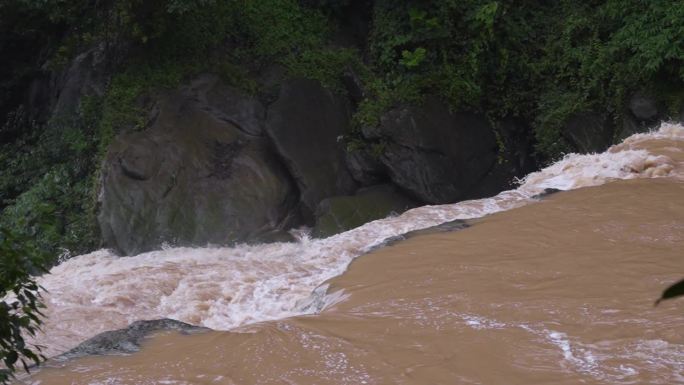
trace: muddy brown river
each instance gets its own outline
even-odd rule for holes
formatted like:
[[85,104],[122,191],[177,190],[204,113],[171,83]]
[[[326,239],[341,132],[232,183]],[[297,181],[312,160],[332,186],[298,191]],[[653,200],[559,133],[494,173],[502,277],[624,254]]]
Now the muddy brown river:
[[[126,356],[89,357],[53,363],[19,383],[34,384],[510,384],[684,384],[684,299],[665,301],[655,308],[654,302],[666,286],[684,277],[684,130],[679,125],[675,137],[643,137],[612,148],[607,154],[618,154],[628,150],[647,151],[652,157],[623,167],[636,177],[610,178],[523,204],[513,204],[505,210],[468,221],[471,227],[457,231],[422,234],[375,250],[353,260],[342,274],[327,280],[330,301],[321,309],[302,315],[239,325],[229,330],[188,335],[166,332],[147,339],[140,352]],[[61,287],[62,298],[67,298],[68,289]],[[583,173],[581,178],[597,177]]]

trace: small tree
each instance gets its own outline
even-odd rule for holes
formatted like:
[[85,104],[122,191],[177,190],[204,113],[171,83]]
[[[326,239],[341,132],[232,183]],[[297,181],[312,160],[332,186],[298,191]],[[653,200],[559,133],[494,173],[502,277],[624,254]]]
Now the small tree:
[[28,372],[31,362],[37,364],[45,360],[38,345],[28,345],[24,339],[26,335],[34,336],[39,329],[43,315],[39,309],[44,308],[40,292],[42,288],[34,281],[34,274],[46,271],[46,260],[43,254],[31,246],[30,242],[20,238],[5,228],[0,228],[0,299],[0,333],[0,358],[6,367],[0,370],[0,384],[7,384],[14,376],[17,362],[21,362],[24,369]]

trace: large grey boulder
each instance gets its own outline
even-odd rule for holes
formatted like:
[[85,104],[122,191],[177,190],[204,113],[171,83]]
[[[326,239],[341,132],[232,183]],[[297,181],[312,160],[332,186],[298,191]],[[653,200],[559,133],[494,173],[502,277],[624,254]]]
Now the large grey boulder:
[[426,203],[435,204],[449,203],[477,196],[477,186],[482,183],[495,165],[498,148],[494,131],[484,117],[469,113],[455,113],[450,111],[447,105],[436,99],[428,98],[422,105],[402,107],[390,111],[382,118],[379,127],[363,129],[365,138],[382,143],[383,151],[380,159],[387,169],[392,181],[414,197]]
[[103,167],[98,220],[105,245],[129,255],[157,248],[164,243],[175,245],[193,245],[222,244],[268,238],[289,226],[298,197],[296,188],[288,173],[272,150],[267,138],[261,135],[264,110],[257,101],[221,84],[215,77],[205,76],[183,89],[160,97],[147,130],[120,134],[110,146]]
[[416,202],[406,196],[391,185],[381,185],[359,190],[354,196],[339,196],[326,199],[321,202],[316,212],[316,224],[313,230],[314,237],[325,237],[357,227],[371,221],[387,217],[392,214],[400,214],[409,209],[417,206]]
[[342,139],[349,129],[350,113],[347,101],[343,98],[322,87],[316,80],[292,79],[282,84],[277,100],[268,108],[266,127],[266,131],[299,187],[304,214],[310,219],[319,202],[328,197],[349,194],[355,190],[355,184],[346,166],[344,149]]

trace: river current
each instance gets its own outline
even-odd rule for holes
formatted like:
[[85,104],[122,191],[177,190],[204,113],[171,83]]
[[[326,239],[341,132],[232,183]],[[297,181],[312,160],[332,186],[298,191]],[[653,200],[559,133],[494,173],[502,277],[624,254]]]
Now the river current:
[[[635,135],[601,154],[571,155],[521,180],[518,188],[489,198],[446,205],[420,207],[322,240],[311,239],[301,231],[298,242],[228,247],[172,248],[121,258],[105,250],[72,258],[54,268],[38,282],[46,288],[47,322],[38,341],[50,356],[58,354],[103,331],[121,328],[136,320],[171,318],[216,330],[189,336],[167,333],[150,339],[140,352],[129,356],[91,357],[58,363],[20,381],[30,384],[477,384],[684,383],[684,302],[673,300],[654,308],[653,302],[664,288],[684,275],[684,126],[665,123],[655,132]],[[469,220],[470,227],[454,232],[424,234],[386,246],[388,239],[458,219]],[[548,188],[567,190],[539,200],[538,195]]]

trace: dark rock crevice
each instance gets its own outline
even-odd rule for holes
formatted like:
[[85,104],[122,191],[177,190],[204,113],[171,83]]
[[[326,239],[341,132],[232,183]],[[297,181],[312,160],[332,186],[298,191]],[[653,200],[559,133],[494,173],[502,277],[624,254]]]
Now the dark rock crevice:
[[349,131],[350,112],[346,101],[323,87],[317,81],[301,79],[292,79],[281,85],[278,100],[269,106],[266,118],[266,133],[290,173],[296,181],[300,192],[304,218],[312,218],[318,203],[329,196],[351,194],[356,188],[356,184],[347,169],[344,150],[340,139]]

